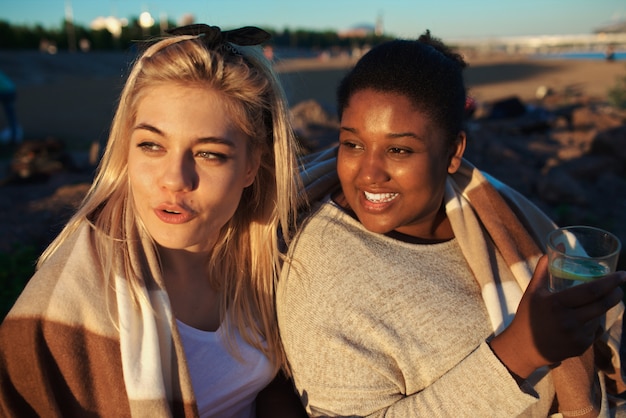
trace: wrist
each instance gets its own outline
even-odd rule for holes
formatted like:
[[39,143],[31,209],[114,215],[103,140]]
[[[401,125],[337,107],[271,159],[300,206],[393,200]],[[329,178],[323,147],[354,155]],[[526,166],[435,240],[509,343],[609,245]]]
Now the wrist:
[[528,352],[528,345],[521,341],[517,341],[517,339],[505,330],[504,332],[490,340],[488,344],[494,354],[503,365],[509,372],[514,379],[520,384],[532,374],[535,370],[544,365],[539,361],[533,361],[534,355]]

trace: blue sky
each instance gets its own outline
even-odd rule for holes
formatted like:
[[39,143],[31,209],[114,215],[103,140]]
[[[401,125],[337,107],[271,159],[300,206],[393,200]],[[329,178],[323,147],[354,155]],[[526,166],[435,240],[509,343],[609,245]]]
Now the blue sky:
[[0,0],[0,19],[16,24],[40,24],[47,28],[60,27],[67,5],[71,5],[74,21],[86,27],[97,17],[114,16],[120,18],[138,17],[142,11],[149,11],[156,20],[163,14],[176,23],[184,14],[193,13],[196,21],[228,28],[245,25],[254,25],[279,30],[283,29],[342,30],[362,23],[373,24],[381,16],[385,32],[400,37],[415,37],[428,28],[434,35],[445,39],[466,37],[474,38],[534,35],[587,34],[602,25],[626,19],[626,1],[621,0],[375,0],[134,0]]

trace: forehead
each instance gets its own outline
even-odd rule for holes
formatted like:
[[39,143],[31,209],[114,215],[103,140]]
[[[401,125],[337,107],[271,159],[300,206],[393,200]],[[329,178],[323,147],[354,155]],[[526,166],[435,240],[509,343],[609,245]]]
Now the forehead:
[[348,128],[372,132],[393,132],[397,131],[418,133],[423,135],[436,130],[433,122],[430,116],[420,108],[416,107],[406,95],[393,92],[383,92],[370,89],[356,91],[350,98],[342,112],[341,123],[342,128]]
[[137,104],[135,123],[147,123],[159,127],[165,131],[194,133],[205,135],[212,132],[226,134],[240,130],[235,122],[233,106],[217,90],[204,86],[181,85],[177,83],[163,83],[146,88]]

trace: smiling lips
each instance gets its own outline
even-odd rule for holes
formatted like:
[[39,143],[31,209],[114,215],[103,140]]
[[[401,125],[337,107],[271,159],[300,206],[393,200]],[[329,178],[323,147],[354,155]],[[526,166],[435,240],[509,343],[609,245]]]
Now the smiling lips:
[[364,190],[365,199],[369,202],[378,204],[387,203],[391,201],[397,197],[399,193],[372,193],[365,191]]

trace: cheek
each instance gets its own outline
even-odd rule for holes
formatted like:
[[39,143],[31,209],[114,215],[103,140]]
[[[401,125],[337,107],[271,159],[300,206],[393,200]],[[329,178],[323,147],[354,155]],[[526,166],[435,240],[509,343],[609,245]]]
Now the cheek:
[[136,185],[138,180],[137,177],[138,170],[131,160],[129,161],[127,169],[128,171],[128,182],[130,186],[131,190],[132,190],[136,189]]
[[355,172],[355,167],[356,165],[352,163],[348,160],[339,156],[337,162],[337,172],[340,182],[342,183],[350,181],[354,178]]
[[394,184],[399,190],[405,193],[423,193],[427,190],[431,191],[435,187],[435,183],[439,183],[437,172],[434,168],[425,162],[418,162],[416,161],[410,164],[405,164],[397,165],[391,170],[388,173]]
[[142,167],[142,165],[129,161],[128,170],[128,175],[130,188],[134,196],[145,194],[146,190],[153,181],[156,175],[154,171],[146,167]]
[[216,204],[223,204],[230,207],[238,205],[243,191],[246,186],[246,178],[245,173],[241,170],[232,170],[216,172],[212,171],[200,173],[198,183],[198,190],[194,193],[197,199],[201,199],[207,204],[213,205]]
[[215,190],[215,193],[226,194],[235,192],[235,190],[243,189],[247,180],[247,173],[243,165],[239,166],[231,166],[218,169],[212,168],[198,171],[199,183],[202,187],[209,187]]

